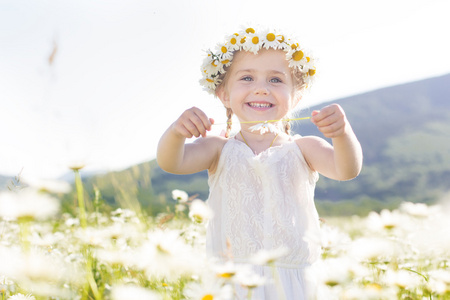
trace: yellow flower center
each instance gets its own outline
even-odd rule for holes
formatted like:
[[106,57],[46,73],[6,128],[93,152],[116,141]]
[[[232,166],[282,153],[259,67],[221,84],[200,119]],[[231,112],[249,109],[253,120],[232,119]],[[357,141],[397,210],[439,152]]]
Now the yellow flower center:
[[246,39],[244,36],[240,41],[241,44],[244,44]]
[[214,60],[213,62],[212,60],[211,64],[212,66],[217,67],[217,63],[216,65]]
[[209,294],[208,294],[204,296],[203,295],[202,300],[213,300],[214,299],[213,295]]
[[227,47],[223,46],[221,48],[222,53],[227,53],[228,50]]
[[310,76],[314,76],[316,72],[316,70],[314,69],[309,69],[308,72],[309,77]]
[[236,38],[232,37],[234,38],[231,38],[230,43],[234,45],[235,45],[237,41]]
[[306,57],[307,62],[310,62],[310,57]]
[[246,31],[246,33],[255,33],[255,30],[252,28],[247,28]]
[[300,51],[296,51],[292,56],[292,59],[295,61],[299,61],[303,58],[304,54],[303,52],[299,50]]
[[224,272],[226,273],[221,273],[220,272],[219,277],[228,279],[233,277],[235,274],[236,273]]
[[256,36],[252,38],[252,43],[256,45],[257,44],[259,43],[259,38]]
[[228,60],[224,60],[223,59],[222,64],[227,64],[231,61],[227,59]]
[[210,78],[206,78],[206,82],[207,81],[211,83],[214,83],[214,80]]
[[266,39],[271,42],[275,40],[275,34],[271,33],[270,33],[266,35]]
[[299,45],[298,43],[295,43],[291,45],[291,49],[295,50],[296,49],[300,46]]
[[281,43],[284,42],[285,38],[283,35],[279,35],[281,36],[277,36],[279,37],[278,41]]

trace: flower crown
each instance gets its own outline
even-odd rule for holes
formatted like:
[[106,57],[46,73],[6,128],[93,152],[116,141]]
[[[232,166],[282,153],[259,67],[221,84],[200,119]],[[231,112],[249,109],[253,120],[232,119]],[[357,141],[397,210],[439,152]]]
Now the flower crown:
[[307,87],[309,87],[316,72],[314,61],[308,51],[301,47],[298,42],[289,39],[273,30],[266,30],[257,33],[254,28],[246,28],[246,29],[228,36],[225,42],[217,45],[215,51],[208,50],[201,69],[203,78],[200,81],[200,83],[208,93],[214,94],[217,87],[221,82],[220,75],[224,75],[226,71],[224,67],[228,67],[231,65],[234,53],[242,50],[256,54],[261,48],[270,49],[282,50],[286,52],[286,58],[289,63],[289,67],[299,70],[302,74]]

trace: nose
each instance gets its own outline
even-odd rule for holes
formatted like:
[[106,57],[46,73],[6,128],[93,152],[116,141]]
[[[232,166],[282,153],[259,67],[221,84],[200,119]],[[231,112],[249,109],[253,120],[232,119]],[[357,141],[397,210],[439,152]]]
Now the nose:
[[263,83],[258,83],[255,87],[254,91],[255,95],[267,95],[269,94],[269,90],[267,84],[262,82]]

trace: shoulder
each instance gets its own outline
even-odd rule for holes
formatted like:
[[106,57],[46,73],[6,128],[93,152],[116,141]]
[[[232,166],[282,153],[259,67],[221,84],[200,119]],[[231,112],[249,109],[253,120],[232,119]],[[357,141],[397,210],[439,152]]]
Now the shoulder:
[[210,154],[212,154],[212,160],[209,168],[208,169],[210,174],[214,173],[217,167],[220,157],[223,148],[229,139],[221,136],[208,136],[206,137],[202,137],[195,140],[192,144],[193,147],[200,147],[205,150]]
[[303,150],[302,148],[305,148],[305,150],[310,149],[308,148],[313,148],[324,145],[329,145],[329,144],[325,139],[315,136],[299,136],[299,135],[293,137],[297,145]]
[[228,140],[229,139],[221,136],[207,136],[205,137],[201,137],[195,140],[192,144],[197,145],[204,147],[216,148],[221,150],[225,144]]
[[333,147],[329,142],[322,138],[315,136],[294,136],[295,142],[300,149],[307,163],[312,170],[316,170],[315,165],[317,165],[316,161],[320,160],[329,155],[330,151],[333,151]]

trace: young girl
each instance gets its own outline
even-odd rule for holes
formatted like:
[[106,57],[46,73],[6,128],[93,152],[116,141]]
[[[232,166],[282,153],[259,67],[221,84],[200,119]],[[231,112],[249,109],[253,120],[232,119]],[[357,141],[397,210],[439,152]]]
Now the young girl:
[[[228,122],[226,137],[206,135],[215,121],[195,106],[187,110],[164,132],[158,145],[157,160],[160,167],[167,172],[185,174],[208,170],[210,194],[207,202],[214,212],[214,218],[209,222],[207,230],[207,249],[210,254],[225,261],[231,257],[235,263],[251,264],[251,257],[261,250],[287,249],[282,257],[275,262],[275,279],[269,266],[253,266],[254,271],[268,279],[267,283],[253,292],[253,299],[308,299],[308,286],[304,270],[320,257],[320,247],[304,237],[319,230],[319,219],[313,200],[315,184],[319,173],[336,180],[348,180],[358,176],[362,163],[362,153],[360,145],[341,107],[333,104],[312,112],[311,120],[325,136],[332,139],[332,146],[322,138],[310,136],[290,136],[287,118],[296,106],[315,73],[314,61],[299,44],[273,31],[256,32],[252,27],[241,32],[231,35],[224,44],[219,45],[216,52],[209,52],[202,69],[204,77],[201,82],[207,89],[218,97],[227,110]],[[240,121],[240,130],[235,136],[230,136],[232,114]],[[237,289],[237,299],[245,299],[246,291]],[[201,137],[194,142],[185,144],[185,140],[194,136]]]

